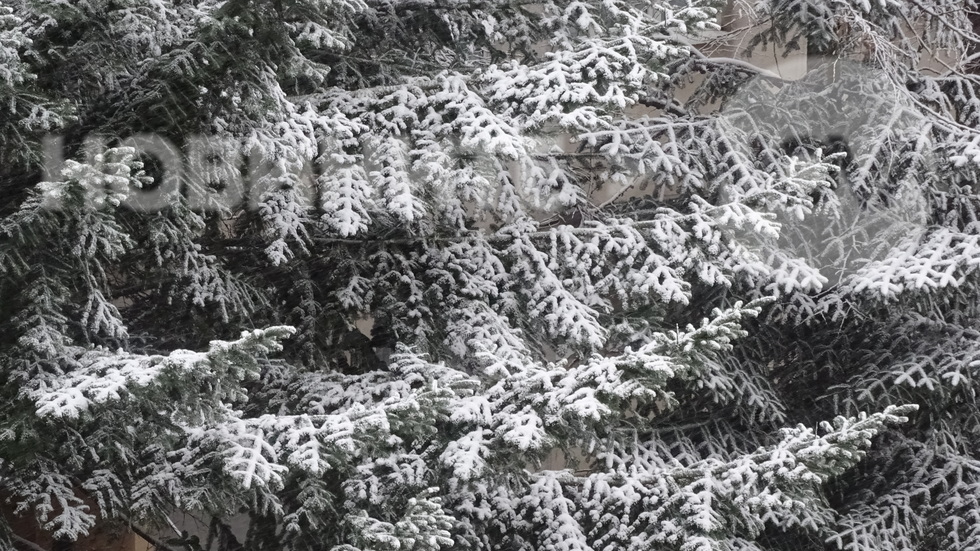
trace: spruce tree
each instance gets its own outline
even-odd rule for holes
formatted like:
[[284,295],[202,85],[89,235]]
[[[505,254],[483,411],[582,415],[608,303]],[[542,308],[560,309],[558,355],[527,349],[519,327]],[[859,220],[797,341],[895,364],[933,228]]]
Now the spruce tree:
[[[706,0],[449,0],[5,0],[0,7],[0,274],[0,493],[16,514],[34,517],[54,538],[71,542],[105,523],[129,526],[169,549],[232,549],[227,523],[246,514],[245,550],[426,551],[445,549],[536,551],[847,549],[975,549],[980,546],[980,423],[976,401],[980,238],[975,187],[980,163],[978,43],[972,0],[763,1],[746,14],[757,25],[736,57],[712,54],[724,6]],[[856,64],[869,72],[831,79],[826,102],[811,102],[812,80],[786,80],[757,61],[806,48],[814,74]],[[896,117],[842,138],[816,123],[876,116],[859,98],[885,98]],[[897,204],[911,205],[916,231],[869,234],[865,221]],[[212,525],[204,540],[164,535],[178,512],[195,514]],[[786,241],[831,250],[831,260],[786,246]],[[3,547],[23,544],[0,522]],[[799,124],[788,132],[764,105]]]

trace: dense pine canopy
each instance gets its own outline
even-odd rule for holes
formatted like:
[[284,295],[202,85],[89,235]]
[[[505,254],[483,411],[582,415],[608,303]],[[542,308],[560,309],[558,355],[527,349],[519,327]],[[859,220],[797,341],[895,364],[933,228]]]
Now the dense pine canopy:
[[[173,550],[232,549],[225,529],[234,516],[250,518],[244,549],[316,551],[974,550],[980,548],[980,222],[979,44],[973,0],[768,0],[725,4],[699,0],[0,0],[0,497],[60,540],[72,541],[99,526],[129,525]],[[178,542],[167,519],[185,511],[205,520],[213,537]],[[861,223],[898,204],[912,210],[911,226],[871,233]],[[770,68],[788,55],[809,57],[810,75],[790,80]],[[831,70],[823,102],[811,102],[816,74]],[[24,545],[4,526],[0,548]],[[840,136],[826,121],[849,121],[851,134]],[[728,36],[747,38],[722,56]]]

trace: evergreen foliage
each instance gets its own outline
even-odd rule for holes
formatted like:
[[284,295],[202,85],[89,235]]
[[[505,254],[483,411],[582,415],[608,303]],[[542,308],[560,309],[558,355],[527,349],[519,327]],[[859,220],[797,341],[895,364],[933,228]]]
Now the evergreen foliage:
[[[759,25],[747,47],[770,56],[803,48],[826,59],[861,59],[889,81],[842,80],[841,99],[856,86],[888,85],[908,123],[860,137],[861,147],[839,152],[804,127],[790,147],[779,128],[724,126],[718,110],[752,119],[751,106],[726,104],[759,74],[784,98],[799,89],[747,61],[711,55],[702,32],[717,30],[721,4],[707,0],[94,0],[3,0],[0,17],[0,494],[19,515],[32,516],[57,539],[75,540],[103,522],[130,525],[149,535],[171,530],[167,517],[183,510],[212,522],[209,540],[160,539],[174,549],[233,549],[227,525],[238,514],[249,518],[244,550],[420,551],[871,550],[980,548],[980,329],[980,197],[975,188],[980,172],[980,43],[971,0],[767,0],[743,7]],[[815,261],[773,244],[790,230],[776,216],[829,216],[835,226],[851,218],[834,198],[846,181],[863,210],[908,190],[922,199],[923,229],[879,241],[880,254],[831,279]],[[149,133],[180,148],[187,161],[179,179],[137,147]],[[43,165],[46,135],[62,135],[67,159],[57,171]],[[800,120],[850,117],[843,99]],[[844,255],[849,250],[838,234],[803,236]],[[0,547],[16,548],[16,538],[3,526]],[[560,454],[566,469],[544,468]]]

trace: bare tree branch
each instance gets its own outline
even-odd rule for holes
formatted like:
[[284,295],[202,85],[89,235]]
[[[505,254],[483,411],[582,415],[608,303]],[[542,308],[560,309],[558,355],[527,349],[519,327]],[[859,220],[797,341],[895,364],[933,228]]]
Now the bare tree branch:
[[15,534],[11,534],[12,538],[16,543],[28,548],[32,551],[49,551],[44,548],[22,537]]

